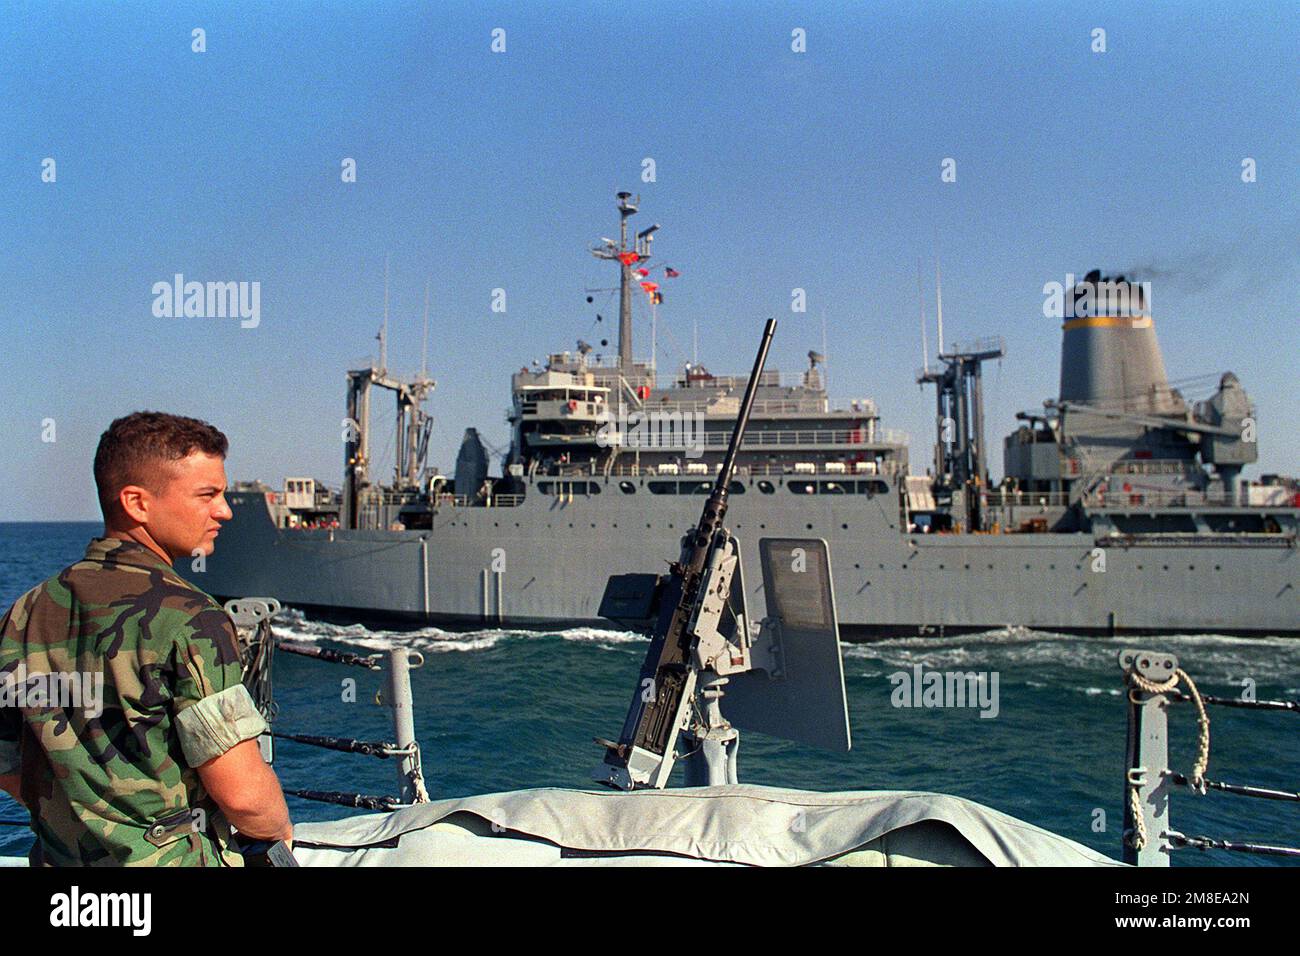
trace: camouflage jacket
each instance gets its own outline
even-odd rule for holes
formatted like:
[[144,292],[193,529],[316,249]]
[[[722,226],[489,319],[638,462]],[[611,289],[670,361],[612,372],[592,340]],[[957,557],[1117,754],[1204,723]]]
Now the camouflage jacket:
[[227,847],[230,830],[193,769],[262,732],[266,727],[242,681],[237,639],[230,618],[214,600],[188,583],[152,551],[134,542],[105,538],[92,540],[84,558],[22,596],[0,622],[0,774],[18,774],[36,838],[31,862],[46,865],[242,865],[238,854]]

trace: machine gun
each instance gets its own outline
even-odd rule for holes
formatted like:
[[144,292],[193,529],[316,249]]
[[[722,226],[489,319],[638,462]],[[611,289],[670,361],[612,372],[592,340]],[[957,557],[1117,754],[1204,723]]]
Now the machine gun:
[[[683,537],[680,555],[667,576],[638,574],[611,576],[599,614],[635,629],[648,628],[651,641],[619,740],[596,739],[607,750],[593,777],[597,782],[625,790],[666,787],[674,766],[679,735],[687,735],[693,759],[687,763],[687,785],[735,783],[738,732],[722,715],[719,704],[731,677],[756,678],[731,690],[741,723],[754,729],[837,749],[849,749],[849,734],[826,543],[819,540],[765,539],[759,541],[770,610],[777,606],[761,628],[752,626],[748,618],[739,543],[723,525],[738,453],[776,324],[768,319],[724,460],[697,526]],[[793,570],[815,570],[791,586],[781,563],[794,554]],[[782,613],[777,591],[796,600],[789,613]],[[821,702],[808,709],[804,703],[810,698]],[[791,675],[791,654],[798,661]]]

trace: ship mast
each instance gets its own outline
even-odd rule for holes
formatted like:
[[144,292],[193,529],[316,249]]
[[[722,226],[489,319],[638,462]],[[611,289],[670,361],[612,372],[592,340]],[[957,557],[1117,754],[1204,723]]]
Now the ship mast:
[[628,219],[638,211],[639,196],[633,198],[631,193],[622,191],[616,194],[619,201],[620,229],[618,244],[606,238],[601,246],[590,249],[593,256],[605,260],[618,261],[620,265],[620,297],[618,331],[618,358],[620,367],[626,372],[630,372],[633,366],[632,345],[632,303],[633,267],[650,260],[650,245],[653,240],[653,233],[660,227],[656,224],[636,234],[633,248],[628,248]]

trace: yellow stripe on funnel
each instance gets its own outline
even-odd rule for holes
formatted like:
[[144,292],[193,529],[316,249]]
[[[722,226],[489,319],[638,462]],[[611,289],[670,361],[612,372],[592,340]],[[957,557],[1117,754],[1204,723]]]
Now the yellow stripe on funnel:
[[1152,318],[1148,316],[1091,316],[1072,319],[1064,322],[1063,329],[1068,331],[1079,328],[1148,328],[1152,326]]

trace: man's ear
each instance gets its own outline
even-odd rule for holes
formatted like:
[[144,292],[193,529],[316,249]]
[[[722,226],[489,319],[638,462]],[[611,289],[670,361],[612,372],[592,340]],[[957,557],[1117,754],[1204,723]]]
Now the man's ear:
[[135,524],[147,524],[151,499],[151,493],[142,486],[134,485],[127,485],[120,490],[118,496],[118,502],[124,514]]

